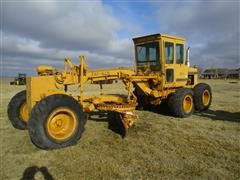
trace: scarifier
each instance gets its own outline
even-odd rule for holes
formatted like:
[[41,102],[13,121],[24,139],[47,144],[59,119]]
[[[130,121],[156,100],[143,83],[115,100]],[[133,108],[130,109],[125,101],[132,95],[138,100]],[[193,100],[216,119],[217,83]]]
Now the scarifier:
[[[64,69],[60,70],[51,66],[46,66],[42,65],[37,67],[38,76],[34,77],[27,77],[27,82],[26,89],[13,97],[8,106],[8,115],[11,122],[15,128],[22,129],[28,129],[31,140],[38,147],[44,149],[53,149],[65,147],[75,144],[83,132],[86,119],[86,113],[94,111],[109,112],[111,120],[120,120],[123,130],[124,136],[137,119],[135,112],[136,107],[140,109],[166,102],[174,116],[183,118],[191,115],[196,110],[200,111],[208,109],[211,103],[212,98],[212,94],[210,86],[204,83],[198,83],[198,68],[190,67],[189,56],[189,48],[185,51],[185,39],[178,37],[161,34],[154,34],[133,39],[135,50],[135,68],[126,68],[120,67],[114,68],[90,70],[86,64],[84,56],[80,56],[80,65],[73,65],[69,57],[64,59]],[[127,92],[127,96],[104,94],[102,90],[102,84],[107,84],[116,80],[121,80]],[[84,95],[84,87],[85,83],[100,84],[100,92],[98,96]],[[68,86],[79,85],[79,94],[75,96],[68,91]]]

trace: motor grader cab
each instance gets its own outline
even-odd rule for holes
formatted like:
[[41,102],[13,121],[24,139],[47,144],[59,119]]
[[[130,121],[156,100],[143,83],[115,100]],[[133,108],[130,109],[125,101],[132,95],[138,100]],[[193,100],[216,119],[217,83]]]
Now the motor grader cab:
[[172,86],[177,87],[185,86],[187,80],[192,85],[197,84],[197,75],[198,73],[196,68],[192,68],[187,65],[189,60],[185,57],[189,57],[185,49],[185,39],[183,38],[166,35],[160,34],[156,34],[147,36],[135,38],[133,39],[135,46],[135,59],[137,72],[140,74],[147,74],[151,73],[160,74],[162,78],[162,88],[167,88]]
[[183,87],[192,88],[198,83],[198,73],[197,69],[189,66],[189,52],[185,46],[185,39],[180,37],[171,36],[162,34],[156,34],[152,35],[135,38],[133,39],[135,47],[135,55],[136,73],[139,75],[154,75],[158,78],[153,79],[149,79],[149,81],[145,83],[145,87],[149,87],[152,91],[150,92],[153,94],[146,94],[142,87],[139,86],[140,83],[135,83],[135,93],[138,98],[139,105],[144,106],[148,104],[159,104],[164,101],[179,88]]
[[[8,106],[8,117],[14,127],[18,129],[28,129],[31,140],[38,147],[45,149],[52,149],[65,147],[75,144],[80,137],[84,130],[84,125],[86,121],[86,113],[93,112],[108,112],[109,116],[109,120],[123,129],[123,136],[125,136],[128,129],[134,124],[137,119],[135,111],[135,107],[145,107],[149,105],[158,105],[163,102],[167,102],[172,114],[177,117],[188,117],[196,110],[201,111],[206,109],[210,106],[212,98],[211,90],[210,86],[204,83],[198,83],[197,78],[198,78],[197,69],[188,66],[185,49],[185,39],[183,38],[159,34],[155,34],[142,37],[134,38],[135,56],[135,60],[136,64],[135,68],[125,68],[121,67],[100,69],[96,69],[90,70],[86,63],[84,56],[80,56],[80,65],[73,65],[70,58],[64,58],[64,69],[60,70],[54,67],[41,65],[37,67],[37,72],[38,76],[27,77],[27,81],[26,90],[20,92],[13,97]],[[121,81],[126,90],[125,96],[114,94],[104,94],[102,87],[103,83],[109,84],[108,82],[117,81]],[[84,88],[86,83],[95,84],[99,84],[99,95],[84,95]],[[72,85],[79,85],[78,95],[73,95],[67,88]]]

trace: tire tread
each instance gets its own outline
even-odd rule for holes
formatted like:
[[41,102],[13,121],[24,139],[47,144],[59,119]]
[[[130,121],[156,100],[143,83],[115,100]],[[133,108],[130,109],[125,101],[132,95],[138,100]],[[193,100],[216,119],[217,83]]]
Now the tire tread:
[[189,95],[193,96],[193,91],[191,89],[187,88],[181,88],[177,90],[176,91],[174,94],[170,95],[168,102],[168,107],[169,105],[170,110],[174,116],[184,118],[189,116],[193,113],[194,109],[194,106],[191,112],[187,114],[184,111],[182,106],[183,100],[185,96],[185,95],[189,94]]
[[[42,149],[54,149],[66,147],[77,143],[77,142],[80,138],[84,130],[85,118],[82,107],[81,106],[76,100],[69,96],[60,94],[55,94],[47,97],[43,99],[37,104],[34,107],[31,112],[31,113],[28,125],[29,129],[29,134],[32,141],[36,146]],[[61,142],[57,142],[50,138],[47,133],[45,129],[45,124],[49,115],[50,115],[53,110],[58,108],[61,107],[66,107],[73,111],[76,115],[78,119],[78,128],[74,135],[67,140],[68,141]]]
[[[212,92],[211,88],[208,84],[204,83],[201,83],[197,84],[194,88],[194,103],[196,110],[201,111],[203,111],[209,108],[211,104],[212,98]],[[209,90],[210,94],[210,101],[208,105],[206,106],[205,107],[202,101],[202,95],[205,89]]]
[[20,114],[20,108],[23,103],[26,102],[26,90],[23,90],[15,95],[10,101],[8,105],[7,114],[8,112],[8,117],[14,128],[22,130],[26,130],[27,128],[27,123],[26,123],[21,119]]

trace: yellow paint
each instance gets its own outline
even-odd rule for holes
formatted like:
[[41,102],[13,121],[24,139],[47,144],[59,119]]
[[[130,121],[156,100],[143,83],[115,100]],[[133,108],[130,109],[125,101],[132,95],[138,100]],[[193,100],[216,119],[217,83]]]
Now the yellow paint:
[[210,101],[210,94],[209,90],[206,89],[206,91],[205,89],[202,95],[202,101],[204,106],[208,106],[208,105]]
[[[136,104],[136,97],[133,93],[133,88],[137,89],[146,99],[150,104],[157,104],[168,97],[168,95],[175,92],[177,88],[183,87],[192,88],[197,84],[198,78],[197,69],[192,67],[188,67],[185,63],[179,64],[176,63],[176,44],[181,44],[184,48],[183,50],[185,58],[185,39],[178,37],[159,34],[147,36],[133,39],[135,47],[140,44],[149,43],[153,42],[158,44],[159,58],[160,70],[156,71],[151,71],[150,64],[145,65],[144,71],[135,66],[135,68],[126,68],[122,67],[99,69],[90,70],[87,65],[84,56],[80,55],[80,65],[74,65],[69,57],[64,59],[64,70],[59,70],[50,66],[39,66],[37,70],[39,76],[35,77],[27,77],[27,106],[30,112],[34,105],[42,99],[53,94],[62,94],[71,95],[63,90],[66,86],[78,84],[80,87],[80,91],[78,96],[74,97],[83,107],[84,111],[105,110],[111,110],[119,112],[134,111]],[[121,80],[123,83],[127,92],[128,96],[124,98],[116,95],[84,96],[84,83],[95,83],[97,82],[102,83],[111,81],[113,80]],[[165,64],[165,42],[172,42],[174,46],[173,54],[174,53],[172,64]],[[173,82],[166,82],[167,77],[166,73],[167,69],[173,69]],[[186,112],[189,108],[190,98],[186,98]],[[205,96],[203,98],[205,103],[207,103]],[[103,94],[100,89],[101,94]]]
[[64,141],[71,137],[75,132],[76,132],[78,123],[77,118],[74,112],[73,113],[70,109],[64,108],[59,108],[51,113],[51,114],[47,120],[46,127],[48,135],[55,140],[60,141]]
[[183,109],[185,113],[188,113],[192,111],[193,105],[193,100],[192,96],[188,95],[184,97],[183,104]]
[[21,119],[25,122],[27,122],[29,118],[29,114],[27,104],[25,101],[21,106],[20,109],[20,113]]
[[54,73],[52,72],[56,69],[55,68],[51,66],[41,65],[37,67],[36,70],[39,75],[47,75],[51,73]]
[[27,88],[26,86],[27,92],[27,103],[28,109],[32,109],[34,105],[42,99],[50,95],[55,94],[65,94],[65,93],[62,88],[63,86],[63,82],[62,84],[58,84],[60,83],[56,81],[56,76],[54,75],[45,75],[47,76],[28,77],[27,78],[27,84],[26,82]]

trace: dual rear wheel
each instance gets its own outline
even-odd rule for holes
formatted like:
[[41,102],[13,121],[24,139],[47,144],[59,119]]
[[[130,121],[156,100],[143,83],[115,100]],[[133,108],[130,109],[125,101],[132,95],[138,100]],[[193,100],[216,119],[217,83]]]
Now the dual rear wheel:
[[194,95],[195,109],[199,111],[202,111],[208,109],[210,107],[212,100],[212,92],[211,88],[208,84],[202,83],[197,84],[194,88]]
[[178,89],[172,96],[171,94],[168,101],[168,105],[172,114],[175,116],[184,118],[189,116],[193,113],[194,109],[193,92],[191,89],[185,88],[180,88],[182,89]]
[[195,86],[193,90],[189,88],[181,88],[177,90],[174,94],[170,95],[168,102],[168,105],[170,109],[172,114],[175,116],[184,118],[189,116],[195,111],[193,110],[202,111],[208,109],[211,104],[212,98],[212,94],[211,89],[209,85],[204,83],[200,83]]

